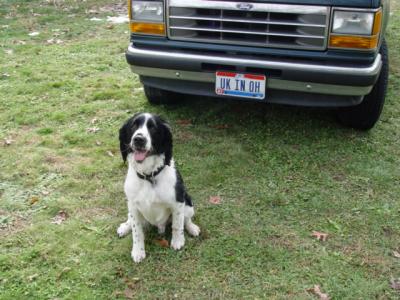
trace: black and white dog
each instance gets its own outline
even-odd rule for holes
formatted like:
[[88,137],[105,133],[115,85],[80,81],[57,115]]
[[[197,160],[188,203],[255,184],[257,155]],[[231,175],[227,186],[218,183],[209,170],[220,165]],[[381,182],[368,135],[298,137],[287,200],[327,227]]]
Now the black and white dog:
[[117,232],[121,238],[132,231],[133,245],[131,256],[136,263],[142,261],[145,257],[143,225],[147,223],[157,226],[160,234],[164,233],[167,223],[172,219],[172,234],[171,247],[176,250],[181,249],[185,244],[184,228],[193,236],[199,236],[200,228],[191,221],[194,211],[192,200],[186,191],[181,175],[175,167],[172,155],[172,135],[169,126],[161,117],[147,113],[134,114],[119,130],[120,148],[123,160],[127,160],[129,165],[124,187],[128,205],[128,220],[120,225]]

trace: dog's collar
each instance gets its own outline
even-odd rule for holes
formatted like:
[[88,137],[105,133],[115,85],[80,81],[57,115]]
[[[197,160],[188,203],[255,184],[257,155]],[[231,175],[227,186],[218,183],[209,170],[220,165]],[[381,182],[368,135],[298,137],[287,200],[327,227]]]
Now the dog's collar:
[[136,172],[138,177],[143,180],[147,180],[148,181],[152,184],[156,183],[155,182],[155,177],[165,168],[165,164],[164,164],[156,170],[150,174],[141,174],[137,172]]

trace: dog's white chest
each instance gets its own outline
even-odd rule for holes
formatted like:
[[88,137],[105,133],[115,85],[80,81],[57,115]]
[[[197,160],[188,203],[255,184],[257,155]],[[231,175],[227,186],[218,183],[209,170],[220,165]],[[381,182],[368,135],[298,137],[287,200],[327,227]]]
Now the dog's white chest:
[[167,221],[171,214],[171,205],[176,203],[175,198],[174,181],[168,180],[168,174],[171,170],[164,170],[167,171],[156,178],[158,182],[155,185],[151,184],[145,180],[138,178],[133,170],[129,170],[128,173],[125,184],[125,190],[128,200],[128,206],[131,206],[137,209],[150,224],[155,225],[163,224]]
[[168,206],[164,203],[152,202],[153,203],[146,201],[141,201],[136,203],[136,206],[146,220],[153,225],[157,225],[164,224],[166,223],[171,214],[171,212]]

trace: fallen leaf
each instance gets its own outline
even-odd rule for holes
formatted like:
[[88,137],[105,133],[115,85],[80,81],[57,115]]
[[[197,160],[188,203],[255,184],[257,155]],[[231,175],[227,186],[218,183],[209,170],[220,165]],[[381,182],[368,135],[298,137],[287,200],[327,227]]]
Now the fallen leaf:
[[99,120],[96,118],[92,118],[94,119],[91,119],[90,123],[93,124],[94,124]]
[[105,27],[108,29],[113,29],[114,27],[114,25],[112,24],[110,24]]
[[400,290],[400,278],[394,279],[393,277],[390,281],[390,285],[392,289],[399,290]]
[[191,125],[192,123],[190,119],[179,119],[181,120],[177,120],[176,123],[179,125]]
[[227,124],[219,124],[211,127],[214,127],[212,128],[219,129],[228,129],[230,126]]
[[55,217],[52,218],[53,221],[50,223],[54,224],[59,225],[65,221],[68,217],[68,213],[66,211],[62,210],[60,210]]
[[96,141],[96,145],[99,146],[102,144],[100,141]]
[[34,37],[32,36],[37,36],[41,33],[37,32],[32,32],[27,35]]
[[306,291],[310,292],[316,296],[321,300],[329,300],[330,298],[328,294],[324,293],[323,294],[319,285],[314,285],[314,287]]
[[5,138],[4,140],[4,144],[8,146],[12,144],[13,140],[9,138]]
[[59,39],[55,39],[53,38],[46,41],[48,44],[62,44],[63,42],[63,41]]
[[107,151],[107,155],[111,157],[114,157],[115,156],[111,151]]
[[400,253],[397,251],[393,251],[392,254],[395,258],[400,258]]
[[86,11],[86,13],[93,14],[97,14],[100,12],[98,10],[94,9],[90,9]]
[[41,193],[45,196],[49,195],[51,193],[49,191],[43,190]]
[[209,202],[212,204],[220,204],[221,200],[220,196],[210,196],[209,198]]
[[10,55],[13,54],[13,50],[11,49],[6,49],[4,50],[6,54]]
[[164,248],[168,248],[169,246],[169,242],[165,239],[158,239],[154,240],[155,243]]
[[312,236],[316,238],[317,240],[325,242],[323,241],[326,241],[329,235],[329,234],[316,231],[313,231]]
[[30,282],[37,278],[39,275],[40,274],[35,273],[35,274],[28,276],[28,281],[30,281]]
[[57,280],[59,280],[63,275],[64,274],[70,271],[72,269],[69,267],[65,267],[57,276]]
[[37,196],[32,196],[29,201],[29,204],[32,205],[33,205],[39,201],[39,197]]
[[126,283],[129,288],[134,289],[136,284],[140,281],[140,278],[136,277],[130,278],[126,277],[123,279],[125,283]]
[[97,127],[90,127],[92,128],[88,128],[87,131],[90,133],[95,133],[99,131],[101,129]]

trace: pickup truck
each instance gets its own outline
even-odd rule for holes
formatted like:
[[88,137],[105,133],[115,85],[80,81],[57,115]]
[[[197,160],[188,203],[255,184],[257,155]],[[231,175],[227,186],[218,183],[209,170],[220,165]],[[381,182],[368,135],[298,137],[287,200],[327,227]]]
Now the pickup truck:
[[389,16],[390,1],[382,0],[253,0],[249,1],[219,0],[129,0],[129,10],[131,41],[125,56],[133,72],[139,75],[148,101],[153,104],[168,103],[186,95],[208,96],[292,105],[335,108],[340,122],[347,126],[361,130],[371,129],[379,119],[383,108],[388,80],[388,51],[384,36]]

